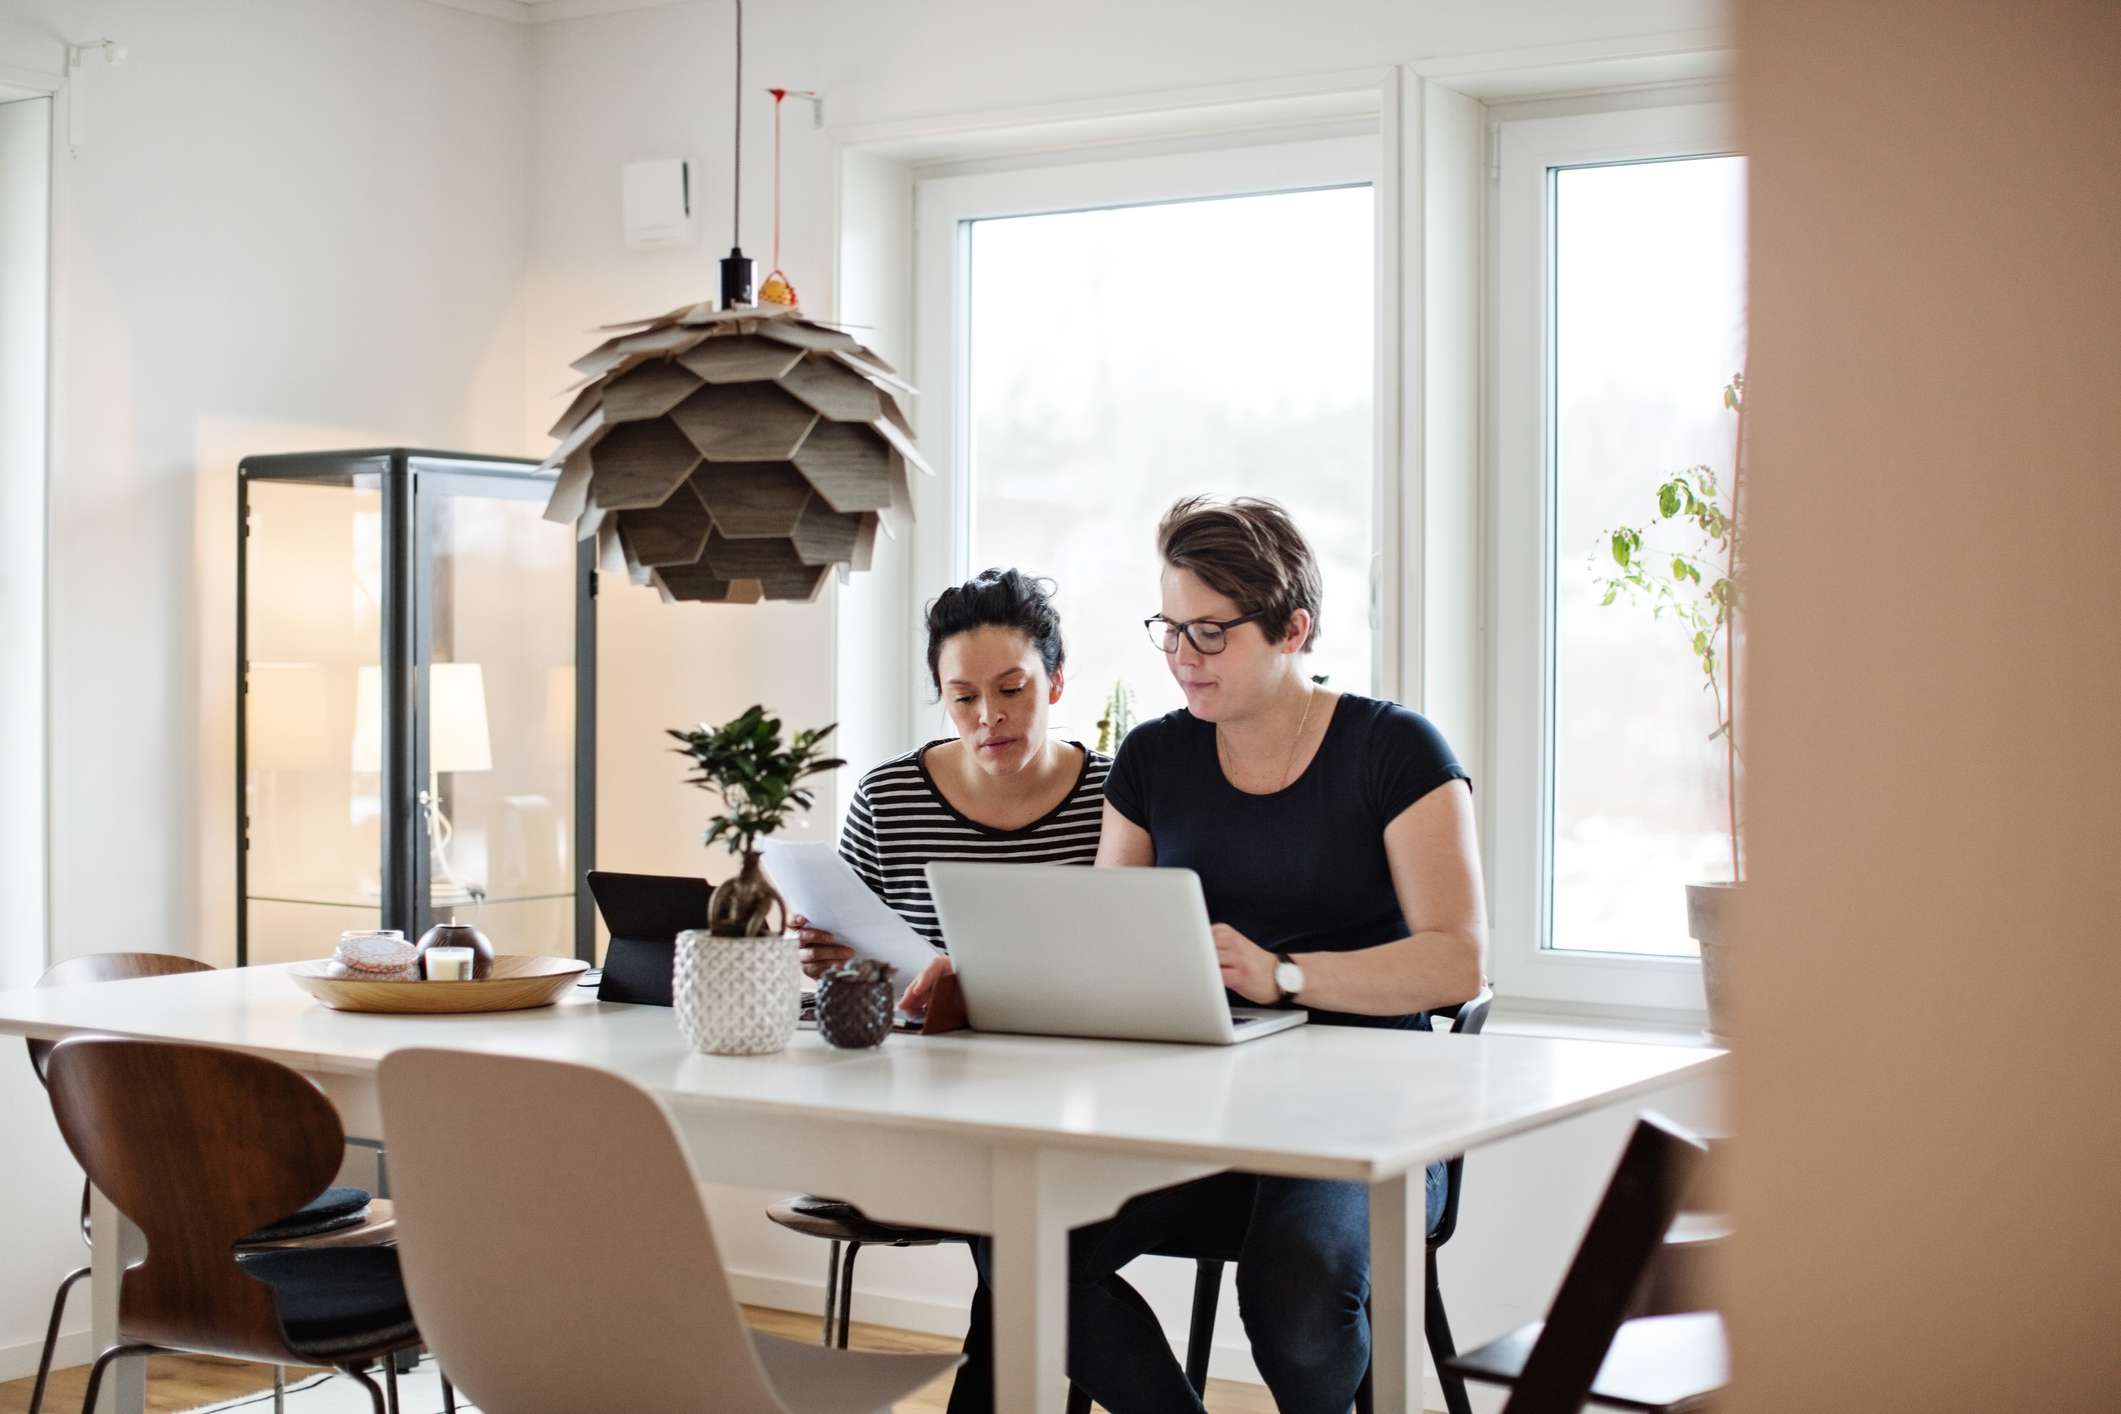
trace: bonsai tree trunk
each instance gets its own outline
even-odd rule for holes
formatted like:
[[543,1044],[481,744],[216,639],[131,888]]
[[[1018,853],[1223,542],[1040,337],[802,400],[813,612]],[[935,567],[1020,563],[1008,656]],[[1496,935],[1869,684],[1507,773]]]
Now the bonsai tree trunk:
[[[767,936],[784,930],[786,918],[786,903],[761,872],[759,853],[747,841],[742,853],[742,866],[739,875],[716,886],[710,898],[708,925],[710,934],[726,937]],[[771,921],[775,906],[781,909],[781,923]]]

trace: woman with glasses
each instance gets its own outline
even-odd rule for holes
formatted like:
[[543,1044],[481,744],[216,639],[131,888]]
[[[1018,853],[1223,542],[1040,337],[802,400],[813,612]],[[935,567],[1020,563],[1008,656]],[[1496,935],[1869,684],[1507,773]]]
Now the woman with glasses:
[[[1482,988],[1486,929],[1469,779],[1436,727],[1404,706],[1327,688],[1304,670],[1320,631],[1321,580],[1312,551],[1284,509],[1270,500],[1194,498],[1174,504],[1158,528],[1162,603],[1146,629],[1186,697],[1186,707],[1138,727],[1122,742],[1107,781],[1099,866],[1186,866],[1200,875],[1226,988],[1246,1004],[1307,1008],[1313,1023],[1428,1029],[1428,1010],[1469,1000]],[[1258,1367],[1283,1414],[1346,1414],[1369,1362],[1367,1189],[1360,1184],[1231,1174],[1137,1198],[1110,1221],[1076,1232],[1071,1250],[1071,1376],[1113,1414],[1199,1413],[1201,1406],[1147,1304],[1116,1274],[1127,1261],[1155,1249],[1220,1241],[1238,1244],[1240,1309]],[[1441,1164],[1428,1169],[1428,1220],[1433,1226],[1444,1202]]]

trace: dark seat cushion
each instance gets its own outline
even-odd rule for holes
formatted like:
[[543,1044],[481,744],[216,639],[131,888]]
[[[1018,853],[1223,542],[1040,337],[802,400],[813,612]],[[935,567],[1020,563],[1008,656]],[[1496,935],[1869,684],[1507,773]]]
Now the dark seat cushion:
[[894,1224],[870,1219],[851,1203],[823,1197],[800,1195],[769,1205],[768,1217],[777,1224],[811,1236],[870,1245],[919,1246],[971,1241],[969,1234]]
[[327,1189],[300,1210],[249,1235],[244,1241],[251,1243],[286,1241],[359,1225],[365,1219],[372,1196],[365,1190],[348,1187],[333,1187]]
[[396,1253],[393,1247],[365,1246],[308,1250],[294,1249],[239,1254],[237,1261],[246,1273],[272,1287],[287,1345],[294,1351],[322,1365],[350,1356],[376,1353],[418,1340]]

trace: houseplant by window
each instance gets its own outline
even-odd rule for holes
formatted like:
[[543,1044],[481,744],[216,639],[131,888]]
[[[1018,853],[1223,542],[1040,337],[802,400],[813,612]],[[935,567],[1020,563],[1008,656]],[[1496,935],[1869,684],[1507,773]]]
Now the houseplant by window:
[[1704,464],[1665,476],[1655,490],[1657,520],[1641,527],[1624,525],[1609,531],[1598,553],[1609,555],[1614,569],[1599,576],[1606,606],[1621,600],[1649,608],[1656,619],[1669,621],[1698,662],[1715,717],[1710,739],[1722,741],[1727,802],[1730,879],[1687,884],[1689,931],[1699,945],[1711,1033],[1722,1038],[1732,1034],[1729,950],[1744,877],[1743,831],[1739,785],[1742,760],[1738,719],[1737,668],[1744,581],[1744,549],[1741,520],[1744,479],[1744,375],[1739,371],[1723,391],[1725,407],[1733,414],[1733,454],[1728,487]]
[[783,828],[791,814],[811,807],[814,794],[800,782],[845,763],[825,756],[821,743],[834,727],[803,730],[784,741],[781,721],[755,705],[725,725],[669,731],[695,768],[687,783],[718,794],[725,810],[711,818],[703,843],[724,845],[742,861],[738,875],[718,885],[711,895],[707,928],[678,935],[672,998],[682,1032],[696,1049],[717,1054],[758,1054],[784,1049],[797,1024],[802,979],[793,942],[785,935],[786,904],[761,871],[756,841]]

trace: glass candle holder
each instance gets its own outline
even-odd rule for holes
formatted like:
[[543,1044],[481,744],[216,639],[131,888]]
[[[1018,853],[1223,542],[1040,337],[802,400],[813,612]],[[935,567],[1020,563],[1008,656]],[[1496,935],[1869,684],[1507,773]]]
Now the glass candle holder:
[[428,981],[467,981],[473,979],[474,953],[470,947],[431,946],[422,955]]

